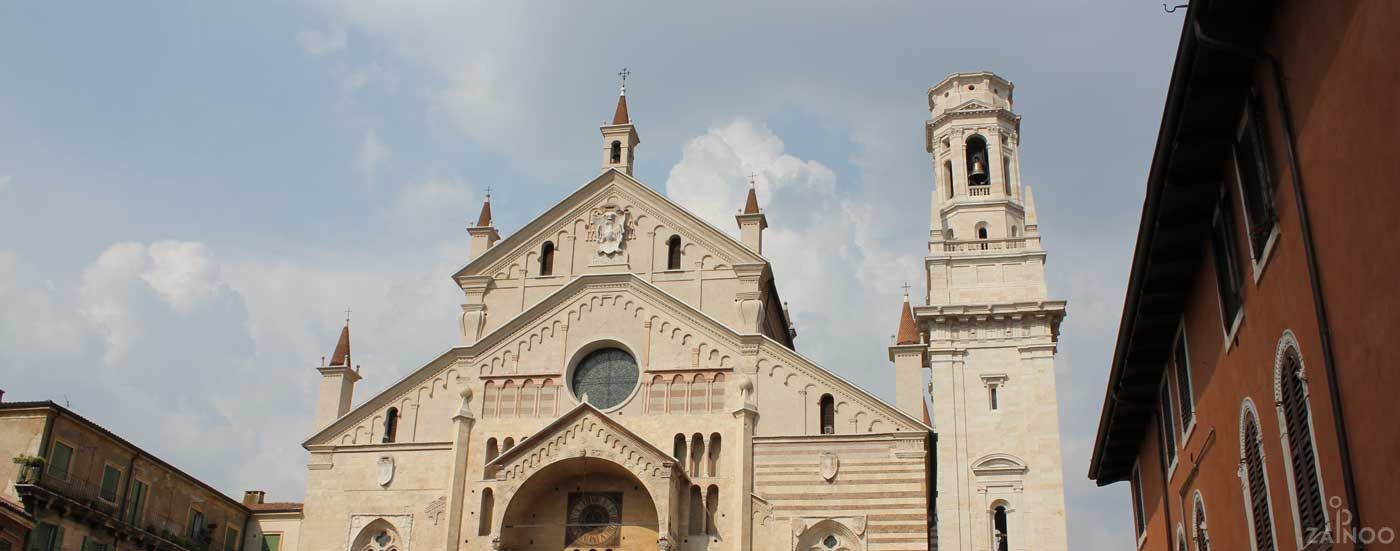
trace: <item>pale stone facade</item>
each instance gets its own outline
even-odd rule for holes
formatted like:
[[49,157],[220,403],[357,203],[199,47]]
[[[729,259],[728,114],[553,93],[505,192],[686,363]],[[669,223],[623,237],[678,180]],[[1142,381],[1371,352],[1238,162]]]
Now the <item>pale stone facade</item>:
[[[1065,303],[1047,301],[1033,208],[1013,177],[1003,192],[985,194],[963,185],[949,200],[936,199],[928,269],[930,295],[926,306],[904,307],[900,338],[889,350],[898,389],[895,406],[884,402],[801,356],[761,242],[767,221],[752,192],[737,218],[739,240],[703,221],[632,177],[639,139],[622,96],[612,123],[604,126],[602,173],[503,240],[492,224],[489,197],[471,234],[471,260],[452,277],[464,293],[457,345],[353,409],[347,409],[359,373],[350,360],[348,328],[323,376],[315,432],[304,444],[310,453],[306,501],[300,512],[254,513],[248,540],[276,533],[284,550],[780,550],[912,551],[936,548],[935,532],[954,549],[991,549],[989,510],[1004,504],[1017,531],[1012,549],[1064,549],[1064,526],[1053,388],[1054,335]],[[1008,98],[957,91],[977,115],[936,107],[929,137],[936,164],[961,149],[933,147],[946,135],[963,144],[963,125],[972,121],[997,129],[988,152],[1009,161],[990,170],[992,183],[1015,171],[1015,119]],[[931,364],[937,420],[946,420],[945,436],[933,437],[921,380]],[[970,404],[992,383],[1005,390],[1006,408],[986,415]],[[964,237],[988,230],[987,248],[962,249]],[[934,468],[941,487],[935,507]]]
[[927,270],[927,305],[913,308],[921,330],[926,335],[934,425],[937,432],[938,545],[941,550],[1062,550],[1067,548],[1057,405],[1053,360],[1066,302],[1048,299],[1044,276],[1044,258],[1031,188],[1021,185],[1019,162],[1020,117],[1012,111],[1013,84],[992,73],[953,74],[929,90],[930,119],[926,122],[926,147],[931,156],[938,186],[933,195]]

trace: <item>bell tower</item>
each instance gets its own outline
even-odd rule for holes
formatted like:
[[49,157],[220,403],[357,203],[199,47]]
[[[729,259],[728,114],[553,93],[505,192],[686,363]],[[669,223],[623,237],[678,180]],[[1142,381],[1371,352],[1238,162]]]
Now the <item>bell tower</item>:
[[629,116],[626,98],[626,88],[625,81],[630,72],[625,68],[618,73],[622,80],[618,101],[611,124],[600,127],[604,140],[602,171],[615,168],[629,175],[633,174],[634,153],[636,146],[641,142]]
[[938,543],[941,550],[1065,550],[1067,546],[1054,363],[1059,326],[1065,312],[1065,301],[1048,300],[1044,274],[1045,255],[1030,187],[1021,185],[1019,159],[1021,117],[1013,111],[1014,84],[990,72],[954,73],[928,90],[930,117],[925,124],[925,140],[934,173],[928,253],[925,260],[928,292],[924,305],[913,309],[919,330],[926,334],[933,421],[937,434]]

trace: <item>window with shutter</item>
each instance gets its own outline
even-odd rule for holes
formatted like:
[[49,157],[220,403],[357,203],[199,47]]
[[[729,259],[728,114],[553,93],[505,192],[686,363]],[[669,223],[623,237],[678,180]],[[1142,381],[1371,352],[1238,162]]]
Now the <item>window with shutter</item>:
[[1189,359],[1184,324],[1177,337],[1173,349],[1171,361],[1177,384],[1178,401],[1180,406],[1181,428],[1183,434],[1189,430],[1194,420],[1194,397],[1189,368]]
[[1223,194],[1218,206],[1212,234],[1212,253],[1216,275],[1223,325],[1227,333],[1232,332],[1242,309],[1242,278],[1239,264],[1234,215],[1229,194]]
[[1245,481],[1248,491],[1253,533],[1257,551],[1275,551],[1273,534],[1270,502],[1264,468],[1262,444],[1258,423],[1253,411],[1246,411],[1244,427],[1244,455]]
[[1207,530],[1206,515],[1202,497],[1198,492],[1194,500],[1193,536],[1196,551],[1209,551],[1209,538]]
[[1327,530],[1327,519],[1319,483],[1316,457],[1300,357],[1296,348],[1287,345],[1282,355],[1279,371],[1282,410],[1285,423],[1285,435],[1291,466],[1292,483],[1297,502],[1299,529],[1305,542],[1324,541]]
[[117,499],[117,493],[121,475],[121,471],[115,467],[108,465],[104,465],[104,470],[100,488],[100,498],[110,503],[114,503]]
[[48,463],[48,473],[53,476],[67,481],[74,448],[60,441],[55,441],[53,445]]
[[1159,409],[1160,431],[1162,435],[1163,463],[1165,468],[1170,469],[1175,466],[1177,457],[1175,415],[1173,411],[1172,400],[1168,379],[1164,378],[1159,387]]
[[1132,475],[1131,487],[1133,512],[1136,534],[1140,540],[1145,534],[1145,526],[1143,496],[1142,480],[1140,467],[1135,466]]

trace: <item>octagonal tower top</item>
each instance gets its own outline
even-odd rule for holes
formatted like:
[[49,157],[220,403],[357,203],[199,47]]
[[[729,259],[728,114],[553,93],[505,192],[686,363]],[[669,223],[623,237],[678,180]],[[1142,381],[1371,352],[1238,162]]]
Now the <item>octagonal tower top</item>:
[[936,118],[949,109],[956,108],[971,100],[975,100],[990,107],[1012,110],[1014,85],[1009,81],[991,72],[953,73],[928,90],[928,101],[931,118]]

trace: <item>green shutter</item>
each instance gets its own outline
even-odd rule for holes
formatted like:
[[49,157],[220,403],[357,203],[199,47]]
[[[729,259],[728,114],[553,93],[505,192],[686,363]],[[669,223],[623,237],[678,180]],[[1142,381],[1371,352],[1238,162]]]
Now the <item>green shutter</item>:
[[102,499],[111,502],[116,501],[118,488],[121,476],[121,472],[116,468],[109,465],[104,467],[104,470],[100,493]]
[[72,448],[61,442],[55,442],[52,451],[49,463],[50,467],[50,473],[58,478],[67,479],[70,464],[73,451]]
[[261,551],[280,551],[280,534],[264,534],[262,541]]
[[126,523],[136,526],[140,523],[142,512],[146,498],[147,488],[146,484],[139,481],[133,481],[128,499],[126,515]]
[[224,546],[224,551],[235,551],[237,548],[237,544],[239,535],[238,531],[230,527],[225,530],[226,532]]

